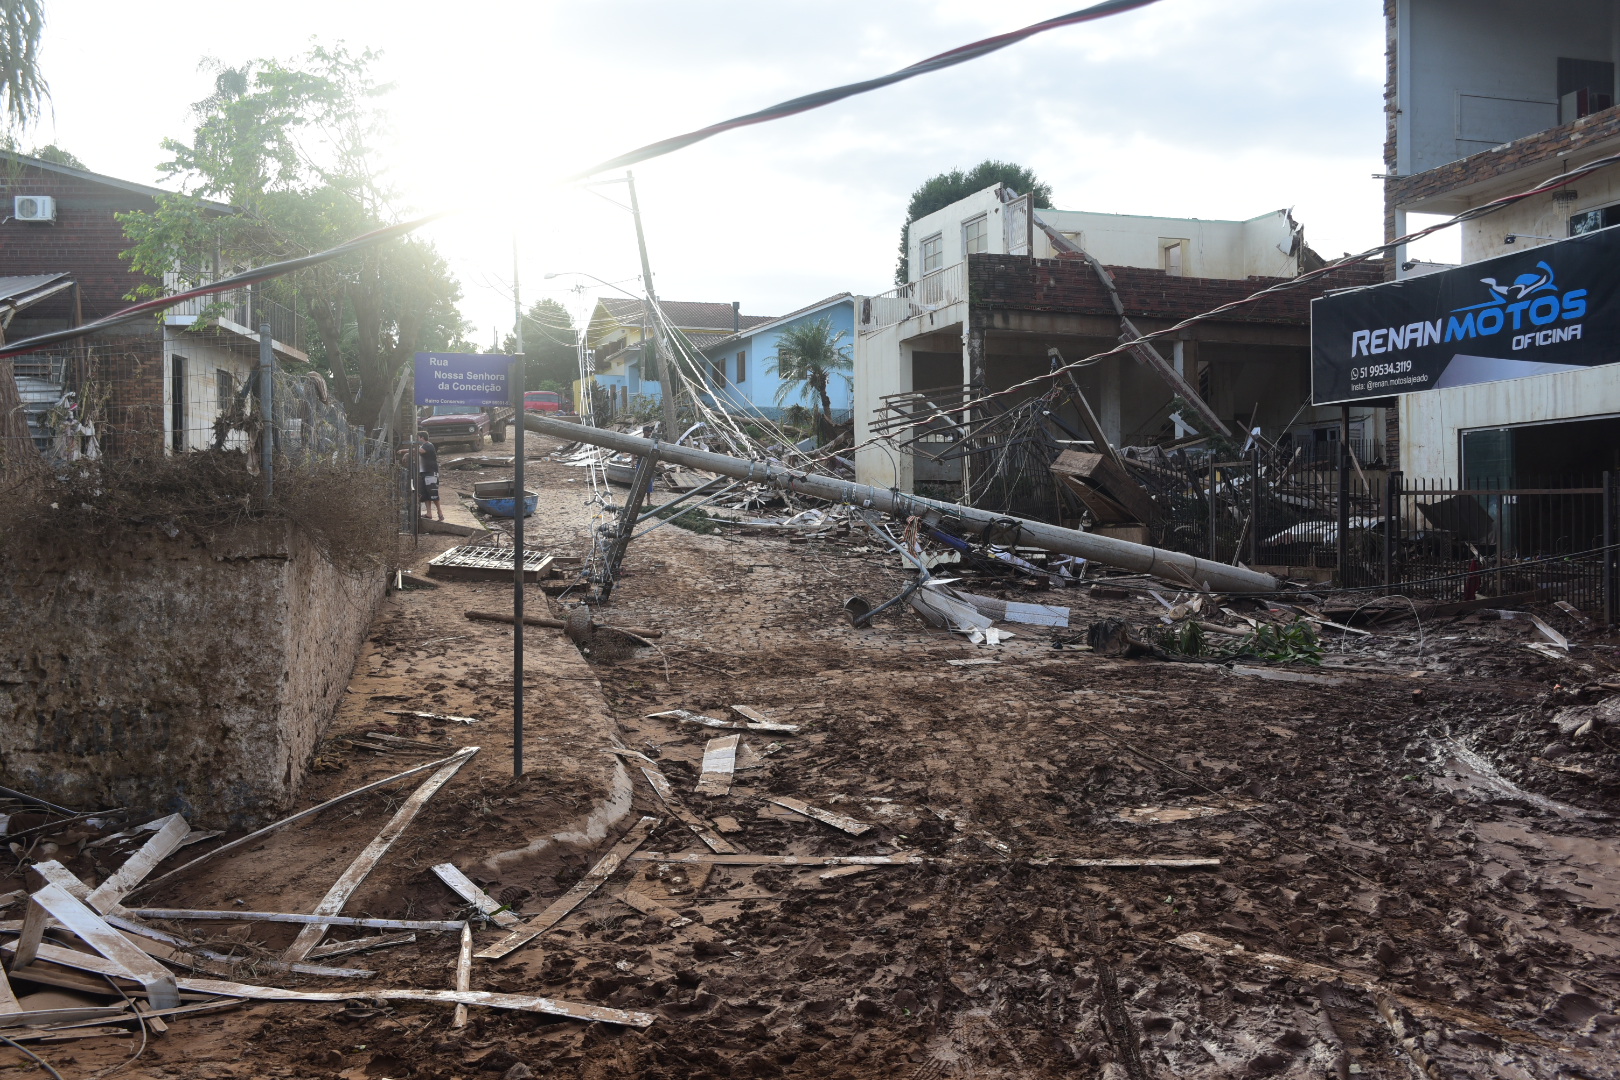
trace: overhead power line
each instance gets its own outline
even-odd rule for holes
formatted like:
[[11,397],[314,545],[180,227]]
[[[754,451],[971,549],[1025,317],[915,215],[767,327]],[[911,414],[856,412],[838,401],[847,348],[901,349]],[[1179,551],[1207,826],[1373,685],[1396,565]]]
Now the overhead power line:
[[621,168],[662,156],[730,130],[768,122],[815,109],[838,101],[975,59],[1050,30],[1116,15],[1147,6],[1158,0],[1107,0],[1092,6],[1036,23],[1018,30],[969,43],[913,64],[887,75],[816,92],[791,99],[770,107],[650,144],[602,162],[566,178],[565,182],[577,181],[605,171]]

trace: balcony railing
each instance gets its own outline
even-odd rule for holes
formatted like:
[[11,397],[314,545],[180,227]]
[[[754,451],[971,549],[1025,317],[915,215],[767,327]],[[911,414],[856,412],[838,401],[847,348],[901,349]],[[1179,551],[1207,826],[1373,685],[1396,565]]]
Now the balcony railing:
[[967,299],[966,265],[964,261],[931,273],[916,281],[886,293],[868,298],[861,303],[859,332],[870,333]]
[[[200,318],[217,319],[221,328],[257,340],[260,325],[269,323],[273,340],[300,353],[307,353],[305,321],[294,309],[261,296],[250,286],[214,295],[189,299],[168,309],[166,314],[172,322],[187,323]],[[171,291],[181,291],[205,283],[207,278],[184,272],[167,274],[164,282]]]

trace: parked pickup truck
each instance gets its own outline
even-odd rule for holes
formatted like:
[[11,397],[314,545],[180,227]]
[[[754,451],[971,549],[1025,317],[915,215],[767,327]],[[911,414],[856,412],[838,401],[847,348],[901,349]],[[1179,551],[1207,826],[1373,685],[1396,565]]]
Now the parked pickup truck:
[[436,447],[457,444],[464,444],[474,449],[482,448],[485,434],[490,435],[493,442],[503,443],[513,414],[512,408],[500,407],[474,410],[459,406],[435,406],[432,414],[419,420],[419,429],[427,434]]

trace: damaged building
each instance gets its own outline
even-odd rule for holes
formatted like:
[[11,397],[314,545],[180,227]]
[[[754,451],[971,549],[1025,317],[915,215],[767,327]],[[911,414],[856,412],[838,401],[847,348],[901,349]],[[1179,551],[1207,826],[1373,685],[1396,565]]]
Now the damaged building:
[[[1620,466],[1620,387],[1613,336],[1596,339],[1613,260],[1605,239],[1570,241],[1606,235],[1620,220],[1620,172],[1609,166],[1460,225],[1463,269],[1455,277],[1473,290],[1427,315],[1449,319],[1453,307],[1485,310],[1511,288],[1517,301],[1588,290],[1557,309],[1507,310],[1501,329],[1473,335],[1426,343],[1446,355],[1430,380],[1388,388],[1415,392],[1382,395],[1357,391],[1355,409],[1384,406],[1398,423],[1399,462],[1409,473],[1508,485],[1518,478],[1560,483]],[[1434,215],[1453,216],[1552,181],[1620,152],[1620,109],[1615,108],[1616,63],[1620,58],[1620,6],[1608,0],[1481,5],[1451,0],[1388,0],[1387,9],[1385,231],[1391,242]],[[1372,364],[1410,361],[1414,354],[1404,336],[1393,350],[1364,353]],[[1410,279],[1432,269],[1398,250],[1398,279]],[[1475,329],[1497,327],[1495,315],[1475,315]],[[1375,329],[1395,325],[1375,309]],[[1566,328],[1579,325],[1583,336],[1570,343]]]
[[[935,420],[907,429],[903,438],[872,444],[873,435],[896,434],[910,419],[975,397],[1019,387],[974,412],[972,419],[1024,405],[1050,390],[1047,383],[1022,386],[1056,366],[1117,349],[1129,323],[1137,333],[1152,333],[1322,265],[1289,212],[1279,211],[1242,222],[1163,218],[1034,209],[1029,200],[998,184],[914,222],[908,228],[910,283],[858,305],[855,378],[856,460],[862,482],[972,500],[974,489],[971,426]],[[1349,267],[1319,282],[1244,305],[1124,355],[1109,355],[1079,371],[1078,386],[1089,401],[1106,441],[1116,446],[1171,444],[1200,436],[1243,437],[1256,426],[1277,442],[1314,448],[1340,438],[1338,411],[1310,409],[1309,299],[1323,290],[1383,280],[1381,267]],[[1095,449],[1096,439],[1071,404],[1054,399],[1044,429],[1058,448]],[[1377,460],[1383,415],[1376,409],[1357,409],[1350,437],[1362,439],[1361,460]]]

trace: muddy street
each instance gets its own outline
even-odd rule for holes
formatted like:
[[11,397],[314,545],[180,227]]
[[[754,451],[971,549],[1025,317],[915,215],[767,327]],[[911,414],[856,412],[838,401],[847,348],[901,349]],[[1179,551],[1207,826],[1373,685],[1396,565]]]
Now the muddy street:
[[[1107,1077],[1372,1076],[1615,1077],[1619,875],[1616,866],[1612,649],[1579,634],[1567,660],[1529,651],[1524,625],[1454,617],[1329,639],[1323,665],[1290,682],[1209,664],[1113,659],[1052,644],[1063,632],[1023,626],[998,649],[974,646],[899,609],[856,631],[840,611],[848,595],[891,596],[904,580],[896,559],[856,534],[806,542],[663,529],[633,544],[606,620],[664,631],[651,649],[581,652],[558,631],[529,629],[529,775],[510,781],[510,627],[466,620],[462,610],[509,604],[509,585],[458,581],[393,594],[322,757],[308,802],[406,766],[360,747],[368,730],[484,746],[465,778],[447,788],[348,909],[386,917],[448,918],[468,910],[428,869],[446,859],[522,916],[545,910],[643,816],[658,821],[631,859],[550,931],[499,960],[475,962],[471,986],[652,1013],[645,1030],[485,1009],[454,1031],[447,1009],[427,1005],[253,1006],[154,1046],[131,1075],[468,1078],[481,1075],[914,1077],[1075,1075]],[[190,906],[304,909],[387,816],[382,798],[161,887]],[[573,552],[592,524],[578,470],[536,459],[542,546]],[[446,934],[365,955],[379,985],[446,985],[456,950]],[[1073,604],[1076,623],[1111,615],[1147,623],[1157,605],[1146,593],[1105,601],[1074,588],[1042,599]],[[709,739],[737,733],[734,776],[725,794],[697,794]],[[658,714],[676,710],[741,723],[733,705],[796,731],[722,731]],[[889,856],[893,865],[747,864],[746,856]],[[769,800],[797,800],[869,827],[853,835]],[[384,707],[480,717],[472,726],[389,716]],[[660,773],[699,829],[682,822],[642,770]],[[283,940],[259,927],[239,945],[271,956]],[[736,853],[717,865],[699,831]],[[424,536],[420,563],[454,538]],[[481,472],[447,472],[468,491]]]
[[[533,626],[526,631],[526,776],[512,780],[510,625],[465,618],[466,610],[511,610],[508,582],[443,580],[390,594],[298,805],[308,806],[462,746],[482,749],[427,805],[343,910],[364,918],[446,920],[476,914],[431,868],[450,861],[504,910],[528,920],[566,896],[583,898],[530,942],[472,965],[470,988],[648,1014],[648,1027],[477,1007],[459,1029],[448,1006],[412,1002],[252,1003],[155,1035],[125,1075],[164,1077],[799,1077],[1618,1077],[1620,861],[1617,857],[1614,649],[1550,610],[1575,645],[1557,658],[1535,650],[1531,626],[1469,614],[1325,635],[1322,665],[1244,665],[1113,658],[1075,647],[1072,631],[1021,625],[997,648],[974,645],[899,607],[854,630],[841,609],[847,597],[888,598],[907,580],[895,555],[858,530],[809,539],[668,528],[633,542],[605,621],[663,632],[645,648]],[[398,808],[409,788],[395,787],[342,805],[139,893],[149,907],[307,912]],[[275,984],[309,990],[451,986],[456,935],[428,930],[403,943],[367,942],[371,929],[334,927],[328,941],[359,953],[332,963],[373,973],[360,979],[283,972]],[[602,516],[579,469],[539,456],[529,463],[542,502],[530,538],[557,555],[580,554]],[[298,926],[160,923],[226,954],[244,983],[293,943]],[[1109,616],[1148,625],[1161,605],[1130,581],[1114,600],[1077,588],[1007,596],[1070,605],[1076,626]],[[64,1061],[93,1071],[129,1057],[128,1039],[78,1042]],[[446,469],[447,517],[466,518],[460,496],[497,469]],[[532,611],[566,615],[572,601],[565,580],[529,587]],[[113,857],[64,845],[57,858],[92,881]],[[425,533],[416,544],[414,572],[463,538]],[[479,950],[501,943],[510,928],[475,919]],[[588,874],[611,849],[627,856],[593,888]],[[732,735],[730,777],[708,775]]]

